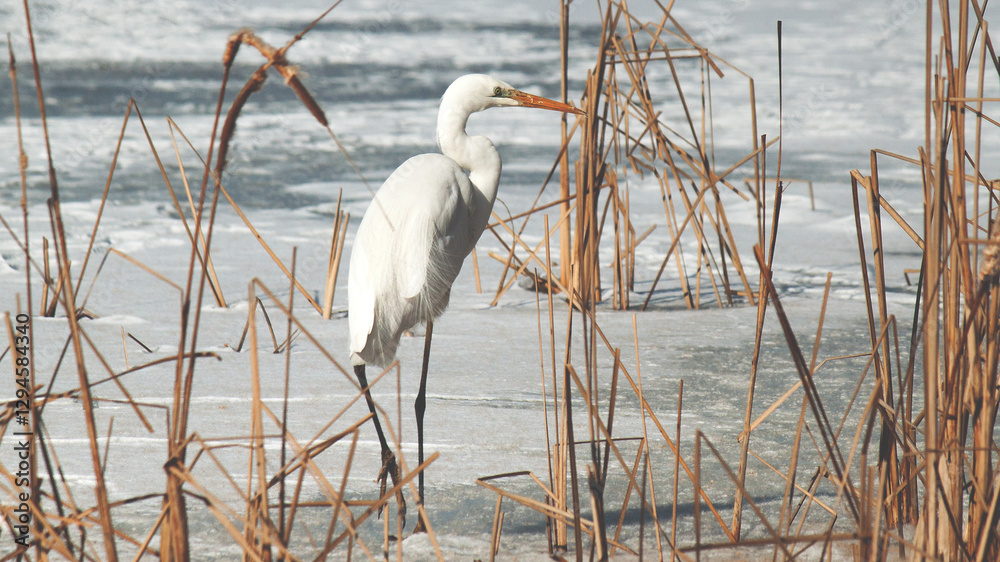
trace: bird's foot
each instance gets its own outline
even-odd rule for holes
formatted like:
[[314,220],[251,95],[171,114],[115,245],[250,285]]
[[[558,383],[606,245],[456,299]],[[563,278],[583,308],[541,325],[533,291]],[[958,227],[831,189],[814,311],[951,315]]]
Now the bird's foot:
[[418,519],[414,529],[413,530],[414,535],[427,532],[425,525],[424,518],[418,511]]
[[[394,488],[401,479],[401,473],[398,467],[395,456],[391,450],[385,449],[382,455],[383,464],[378,476],[378,480],[380,484],[380,497],[385,496],[387,485],[387,480],[391,479]],[[405,522],[406,506],[401,489],[396,492],[396,496],[398,512],[402,520],[402,526],[405,526]],[[385,506],[384,503],[378,513],[380,517]]]

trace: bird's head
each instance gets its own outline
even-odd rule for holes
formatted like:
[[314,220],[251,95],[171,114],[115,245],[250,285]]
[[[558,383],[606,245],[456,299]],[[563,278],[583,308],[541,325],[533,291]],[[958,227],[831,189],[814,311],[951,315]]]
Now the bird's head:
[[515,106],[540,108],[568,113],[581,114],[586,113],[579,109],[560,102],[526,93],[516,89],[509,84],[491,76],[483,74],[471,74],[460,77],[453,82],[446,91],[442,99],[442,107],[449,105],[456,107],[461,107],[470,113],[484,110],[493,107],[510,107]]

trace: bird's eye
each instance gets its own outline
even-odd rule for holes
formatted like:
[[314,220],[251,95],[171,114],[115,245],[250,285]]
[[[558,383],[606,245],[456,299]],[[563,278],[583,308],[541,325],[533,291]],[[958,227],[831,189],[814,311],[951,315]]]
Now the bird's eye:
[[502,95],[503,91],[503,90],[500,86],[496,86],[493,91],[493,95],[494,97],[498,97]]

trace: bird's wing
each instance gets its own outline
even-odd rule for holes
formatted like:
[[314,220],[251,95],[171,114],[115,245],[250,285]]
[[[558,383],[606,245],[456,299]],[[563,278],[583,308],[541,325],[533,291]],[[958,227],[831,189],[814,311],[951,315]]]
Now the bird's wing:
[[454,280],[468,251],[467,246],[470,194],[474,189],[462,168],[451,159],[439,154],[426,154],[412,158],[386,181],[386,190],[399,214],[393,254],[394,260],[393,266],[401,296],[412,299],[432,285],[446,291]]
[[349,272],[349,290],[348,294],[349,306],[350,349],[352,353],[360,353],[364,350],[369,335],[374,325],[375,309],[375,288],[368,282],[369,276],[369,251],[364,244],[360,244],[360,231],[352,250]]
[[[446,294],[469,250],[469,205],[475,190],[462,168],[451,159],[439,154],[423,154],[407,160],[385,181],[376,194],[359,227],[352,251],[349,278],[349,295],[351,351],[357,353],[363,350],[376,323],[376,300],[383,316],[392,315],[395,321],[404,321],[406,302],[431,289],[430,294]],[[378,318],[379,323],[392,322],[389,318]]]

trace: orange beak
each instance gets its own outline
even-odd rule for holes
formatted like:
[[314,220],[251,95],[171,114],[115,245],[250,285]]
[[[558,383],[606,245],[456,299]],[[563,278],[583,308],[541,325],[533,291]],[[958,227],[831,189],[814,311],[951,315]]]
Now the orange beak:
[[586,112],[578,108],[554,100],[514,90],[508,97],[515,100],[523,107],[531,107],[576,114],[585,115]]

